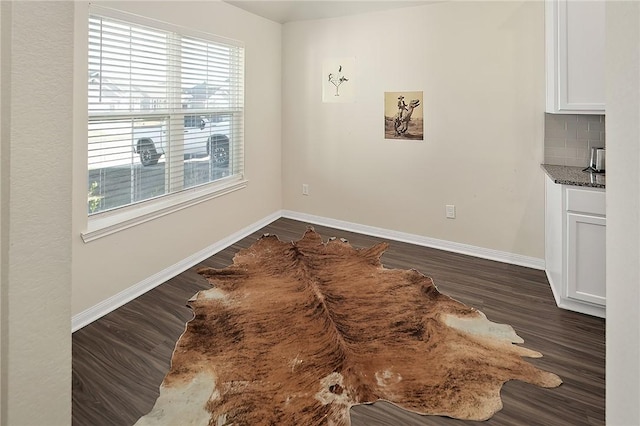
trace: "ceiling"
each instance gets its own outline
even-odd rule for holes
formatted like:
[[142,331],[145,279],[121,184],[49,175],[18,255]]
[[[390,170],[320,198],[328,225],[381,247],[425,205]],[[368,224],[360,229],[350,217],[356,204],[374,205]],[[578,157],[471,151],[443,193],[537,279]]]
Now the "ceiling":
[[345,0],[341,1],[329,0],[290,0],[286,1],[276,0],[222,0],[228,3],[260,16],[276,22],[283,23],[294,21],[329,18],[390,9],[422,5],[437,2],[433,0],[416,0],[412,1],[398,0],[392,1],[376,0],[372,1],[364,0]]

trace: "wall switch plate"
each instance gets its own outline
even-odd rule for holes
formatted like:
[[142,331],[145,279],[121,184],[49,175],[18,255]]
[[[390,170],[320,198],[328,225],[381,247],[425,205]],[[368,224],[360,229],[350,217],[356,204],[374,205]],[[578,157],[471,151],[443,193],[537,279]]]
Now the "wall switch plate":
[[309,195],[309,185],[307,184],[302,184],[302,194],[305,195]]
[[455,209],[455,205],[446,205],[446,218],[455,219],[456,215]]

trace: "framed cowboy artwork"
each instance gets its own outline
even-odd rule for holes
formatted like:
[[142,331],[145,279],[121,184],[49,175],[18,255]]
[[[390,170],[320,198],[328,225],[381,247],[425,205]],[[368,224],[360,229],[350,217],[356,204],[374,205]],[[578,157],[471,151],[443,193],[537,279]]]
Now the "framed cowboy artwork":
[[424,140],[423,94],[423,91],[405,91],[403,92],[385,92],[384,106],[385,126],[385,139],[391,139]]

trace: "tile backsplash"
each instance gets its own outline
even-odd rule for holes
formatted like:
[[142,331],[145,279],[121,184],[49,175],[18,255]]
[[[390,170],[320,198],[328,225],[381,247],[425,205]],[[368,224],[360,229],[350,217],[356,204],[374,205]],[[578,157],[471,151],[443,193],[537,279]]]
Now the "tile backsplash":
[[545,122],[544,161],[547,164],[588,167],[591,147],[605,147],[605,115],[559,114],[553,114],[545,113]]

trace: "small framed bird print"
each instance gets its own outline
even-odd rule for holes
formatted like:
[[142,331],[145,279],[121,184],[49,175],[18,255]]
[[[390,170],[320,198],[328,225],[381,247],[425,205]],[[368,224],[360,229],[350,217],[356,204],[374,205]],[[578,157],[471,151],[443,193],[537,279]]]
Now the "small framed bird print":
[[322,91],[322,101],[328,103],[345,103],[354,102],[355,98],[355,58],[332,58],[323,60]]

